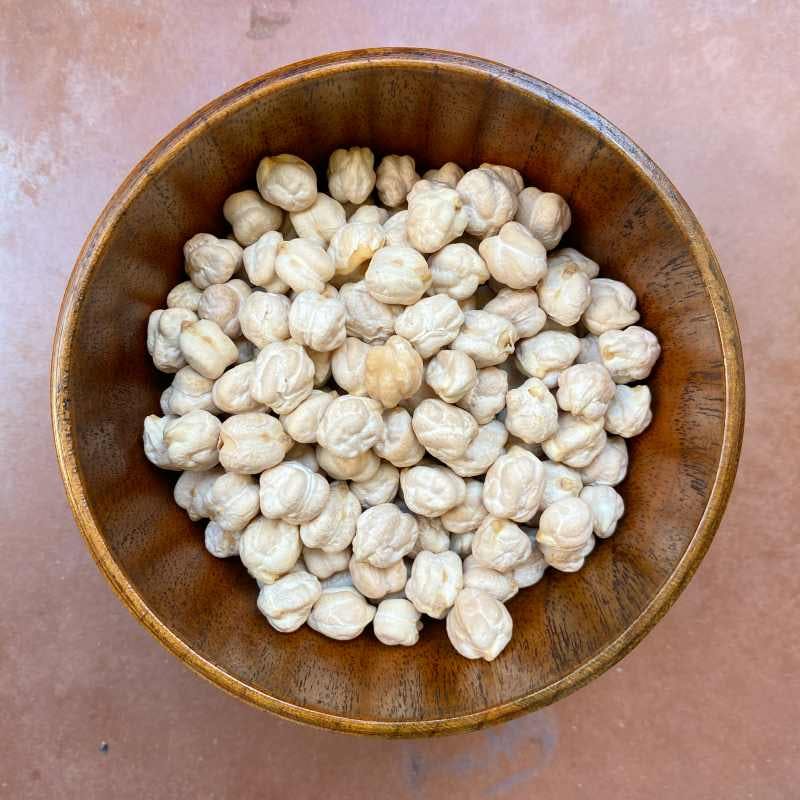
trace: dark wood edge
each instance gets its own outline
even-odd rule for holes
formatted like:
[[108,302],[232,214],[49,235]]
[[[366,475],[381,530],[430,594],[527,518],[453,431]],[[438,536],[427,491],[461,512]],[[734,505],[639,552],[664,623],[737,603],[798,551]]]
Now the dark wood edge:
[[[54,441],[59,467],[75,520],[97,564],[129,611],[166,647],[198,674],[240,699],[295,721],[350,733],[402,737],[431,736],[474,730],[542,707],[576,690],[617,662],[663,617],[695,572],[717,530],[734,483],[744,428],[745,390],[742,351],[733,304],[716,257],[698,221],[678,192],[654,162],[620,130],[581,102],[550,85],[507,66],[468,55],[444,51],[407,48],[381,48],[335,53],[291,64],[244,83],[199,110],[168,134],[136,165],[111,198],[86,239],[67,284],[56,327],[51,364],[50,402]],[[705,512],[684,554],[675,569],[634,623],[581,667],[548,686],[504,704],[460,717],[401,722],[349,718],[291,704],[255,689],[205,659],[157,618],[108,550],[88,502],[73,445],[73,424],[69,383],[74,327],[95,265],[123,210],[174,155],[212,120],[223,118],[254,98],[319,75],[368,67],[373,64],[401,67],[412,62],[486,74],[520,92],[545,98],[560,113],[578,118],[620,150],[652,184],[689,239],[715,313],[723,355],[726,394],[723,439],[718,469]]]

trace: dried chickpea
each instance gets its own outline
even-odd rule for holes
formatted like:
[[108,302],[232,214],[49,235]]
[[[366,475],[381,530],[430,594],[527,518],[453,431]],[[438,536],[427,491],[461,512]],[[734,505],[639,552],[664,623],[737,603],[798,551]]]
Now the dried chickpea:
[[429,362],[425,370],[425,380],[441,399],[448,403],[456,403],[464,397],[477,383],[477,369],[473,360],[463,352],[451,350],[441,350]]
[[376,174],[374,170],[374,155],[368,147],[352,147],[348,149],[339,148],[330,155],[327,172],[328,186],[332,196],[341,203],[348,202],[358,204],[364,203],[374,188],[376,180]]
[[459,180],[464,176],[464,171],[460,166],[453,162],[447,162],[439,168],[426,171],[423,178],[429,181],[434,181],[446,184],[448,186],[455,189]]
[[352,214],[348,217],[348,223],[362,223],[383,225],[388,219],[390,215],[388,210],[370,203],[365,203],[354,210]]
[[242,280],[234,279],[224,284],[214,284],[203,290],[198,306],[197,314],[200,319],[207,319],[215,322],[226,335],[233,339],[238,339],[241,335],[241,329],[239,321],[239,311],[241,306],[250,294],[251,290],[248,284]]
[[239,312],[239,320],[243,335],[257,347],[263,348],[272,342],[287,340],[290,335],[289,325],[290,301],[285,295],[268,292],[253,292],[243,303]]
[[191,367],[187,366],[178,370],[170,386],[163,392],[161,400],[163,414],[183,415],[194,409],[204,410],[216,414],[219,410],[214,403],[212,395],[213,381],[201,375]]
[[527,187],[518,194],[518,208],[515,219],[526,227],[536,239],[540,241],[548,251],[558,246],[562,236],[571,225],[571,213],[568,205],[560,195],[550,192],[544,192],[534,187]]
[[506,396],[506,411],[505,424],[509,433],[517,437],[527,444],[540,443],[556,433],[558,426],[558,407],[555,399],[544,383],[537,378],[530,378],[518,387],[509,391]]
[[580,472],[557,462],[546,460],[543,462],[544,476],[544,489],[541,501],[540,508],[545,509],[557,501],[570,497],[578,497],[583,487],[583,483]]
[[508,432],[502,422],[495,420],[478,427],[478,432],[461,457],[449,460],[447,464],[456,474],[462,477],[472,477],[486,472],[501,454],[508,438]]
[[564,326],[570,326],[577,323],[591,302],[591,283],[589,277],[575,264],[569,261],[553,264],[548,261],[547,271],[538,286],[538,295],[540,304],[549,317]]
[[599,337],[588,334],[579,340],[580,346],[580,350],[575,363],[581,364],[594,363],[603,364],[599,348]]
[[628,458],[627,447],[623,438],[615,436],[608,436],[606,444],[591,463],[584,467],[581,473],[582,481],[588,485],[603,485],[616,486],[626,477],[628,465]]
[[180,417],[172,415],[166,415],[162,417],[155,415],[149,415],[144,419],[143,434],[143,444],[145,455],[152,464],[163,469],[172,470],[180,470],[181,468],[171,462],[166,444],[164,440],[165,427]]
[[489,367],[478,370],[476,383],[457,404],[461,407],[471,413],[479,425],[484,425],[492,421],[497,414],[505,407],[508,384],[508,376],[504,371],[496,367]]
[[328,578],[348,567],[351,554],[349,549],[334,552],[330,552],[304,546],[302,552],[302,558],[309,572],[320,580]]
[[431,282],[431,273],[423,256],[411,247],[383,247],[375,252],[366,273],[365,281],[370,294],[376,299],[384,303],[399,305],[411,305],[417,302],[424,294]]
[[329,498],[329,484],[325,478],[297,462],[285,462],[260,473],[260,505],[262,515],[268,519],[282,519],[287,522],[297,525],[311,521],[323,510]]
[[209,489],[206,502],[209,518],[225,530],[238,531],[244,530],[253,518],[258,514],[259,504],[258,485],[251,476],[235,473],[225,473],[218,477]]
[[474,295],[479,285],[486,282],[490,276],[486,263],[476,249],[463,242],[458,242],[448,245],[429,257],[428,264],[431,275],[430,294],[445,294],[458,301],[468,300]]
[[574,363],[580,349],[579,339],[571,333],[545,330],[533,337],[519,342],[515,352],[515,363],[519,370],[526,376],[540,378],[550,389],[556,386],[559,373]]
[[288,322],[291,338],[296,342],[318,352],[333,351],[343,343],[346,337],[345,321],[346,317],[345,307],[338,298],[327,298],[314,291],[302,291],[294,298],[290,306]]
[[317,195],[317,181],[315,172],[309,164],[297,156],[285,154],[272,157],[266,157],[261,160],[257,169],[256,180],[260,194],[268,202],[290,212],[302,211],[313,204]]
[[535,539],[536,532],[532,531],[528,536],[532,543],[532,547],[531,556],[522,563],[515,567],[511,573],[517,585],[520,589],[527,588],[536,584],[543,577],[548,565],[543,556],[541,551],[538,546]]
[[456,650],[463,656],[470,659],[482,658],[489,662],[493,661],[507,645],[511,638],[513,627],[511,616],[503,604],[486,592],[476,588],[466,587],[459,593],[447,618],[446,628],[448,637]]
[[356,532],[352,545],[354,558],[358,561],[366,562],[375,567],[384,569],[399,561],[412,550],[418,535],[416,519],[410,514],[404,513],[393,503],[387,502],[367,508],[359,517],[356,526]]
[[362,280],[355,283],[348,283],[341,287],[339,298],[344,305],[346,312],[346,327],[348,335],[359,339],[368,344],[384,344],[394,331],[395,319],[393,307],[374,298],[369,292],[366,282]]
[[582,317],[583,323],[590,333],[598,336],[606,331],[622,329],[634,324],[639,318],[639,314],[636,308],[636,297],[632,290],[625,284],[619,281],[605,278],[595,278],[590,281],[591,291],[591,300]]
[[380,642],[386,645],[412,646],[419,641],[419,632],[423,627],[420,618],[420,614],[409,600],[399,598],[385,599],[378,606],[373,622],[373,631]]
[[322,293],[335,272],[334,263],[324,248],[320,243],[300,238],[284,241],[278,246],[275,262],[275,274],[295,292],[309,290]]
[[293,461],[301,463],[313,472],[318,472],[320,468],[317,460],[315,448],[309,445],[305,444],[296,443],[289,451],[286,455],[285,461]]
[[314,388],[319,388],[325,386],[331,377],[332,371],[332,359],[333,353],[329,351],[324,352],[316,351],[306,347],[306,353],[314,366],[314,377],[313,382]]
[[275,630],[284,633],[292,632],[300,628],[307,620],[313,606],[319,598],[322,591],[319,580],[313,575],[304,571],[298,571],[286,575],[270,585],[262,585],[257,601],[257,607]]
[[185,261],[185,269],[192,282],[201,290],[213,284],[224,283],[228,281],[242,264],[242,248],[234,241],[226,239],[219,239],[211,234],[201,233],[195,235],[185,243],[183,250]]
[[593,518],[591,509],[582,499],[570,497],[555,502],[542,512],[536,539],[547,563],[560,571],[572,572],[582,568],[585,557],[593,546]]
[[411,396],[400,401],[399,405],[412,413],[421,402],[427,399],[436,399],[437,397],[435,393],[426,383],[422,382],[418,390]]
[[450,547],[450,535],[444,527],[440,517],[433,519],[420,515],[415,515],[418,528],[418,536],[414,546],[408,555],[415,558],[420,552],[425,551],[440,553],[447,551]]
[[370,350],[370,346],[357,338],[347,337],[344,342],[334,353],[331,361],[333,378],[337,385],[350,395],[367,396],[366,377],[366,366],[367,356]]
[[383,227],[385,238],[385,245],[388,247],[410,247],[410,243],[407,237],[407,228],[408,210],[402,210],[390,215],[387,220],[383,223]]
[[263,585],[273,585],[281,576],[290,572],[300,556],[301,546],[297,527],[282,520],[256,517],[244,530],[239,542],[239,556],[249,574]]
[[466,558],[471,554],[472,544],[474,537],[473,531],[468,533],[458,534],[452,534],[450,538],[450,550],[462,558]]
[[266,345],[259,354],[256,360],[250,388],[252,396],[255,400],[271,408],[277,414],[286,414],[293,410],[312,392],[315,372],[313,363],[301,346],[293,342],[273,342]]
[[259,473],[281,462],[292,445],[292,441],[276,418],[264,413],[253,412],[231,416],[223,422],[220,431],[219,462],[227,471],[251,474]]
[[322,589],[349,587],[353,587],[354,586],[351,574],[348,567],[348,569],[335,574],[328,578],[321,581],[320,582]]
[[464,202],[468,219],[466,230],[469,234],[481,237],[492,236],[506,223],[513,218],[517,208],[517,198],[509,189],[505,182],[492,169],[474,169],[467,172],[458,182],[457,189]]
[[376,187],[380,201],[385,206],[392,208],[405,204],[407,194],[419,179],[419,175],[415,172],[415,160],[409,156],[386,155],[381,161],[377,169],[376,182]]
[[524,181],[519,171],[511,167],[504,165],[486,163],[482,163],[479,168],[491,170],[500,178],[514,195],[518,195],[524,187]]
[[206,525],[204,532],[204,544],[206,549],[209,553],[217,558],[226,558],[238,555],[239,549],[239,543],[242,532],[223,529],[216,523],[212,521]]
[[467,213],[463,206],[462,199],[457,191],[444,184],[423,180],[416,183],[408,197],[408,216],[406,222],[406,235],[412,247],[423,253],[431,253],[437,251],[463,234],[467,221]]
[[325,589],[313,607],[307,623],[314,630],[330,638],[344,641],[356,638],[372,620],[375,614],[375,608],[366,602],[361,594],[350,586],[332,589]]
[[183,326],[179,338],[180,348],[186,361],[192,368],[205,377],[211,379],[216,379],[220,377],[228,366],[235,363],[238,359],[238,348],[230,338],[226,336],[217,324],[209,320],[198,320]]
[[171,467],[188,471],[206,471],[218,463],[218,451],[221,425],[217,417],[204,410],[196,409],[170,420],[163,427],[163,443],[166,449],[166,456]]
[[228,370],[213,383],[212,396],[213,402],[222,413],[237,414],[263,410],[264,406],[253,398],[250,390],[255,370],[255,362],[248,362],[235,366]]
[[181,473],[175,485],[173,493],[174,499],[177,505],[187,511],[189,518],[194,521],[207,517],[209,513],[208,508],[209,491],[215,480],[223,474],[222,468],[216,467],[205,471],[185,471]]
[[380,224],[352,221],[335,231],[330,240],[327,252],[334,265],[336,277],[350,276],[360,267],[368,262],[376,252],[384,246],[386,239],[385,233]]
[[159,309],[153,311],[148,318],[147,341],[147,349],[153,360],[154,366],[162,372],[175,373],[186,365],[186,359],[180,347],[180,336],[183,328],[192,323],[197,321],[197,315],[193,312],[183,308],[169,308],[165,310]]
[[440,520],[446,531],[454,533],[467,533],[475,531],[488,514],[483,502],[483,496],[484,484],[477,480],[472,479],[465,481],[465,496],[462,503],[443,514]]
[[366,481],[352,482],[351,487],[352,492],[358,499],[363,507],[367,508],[391,502],[396,496],[399,485],[399,471],[393,464],[383,461],[375,475]]
[[504,454],[499,456],[487,472],[483,487],[483,503],[488,512],[493,516],[518,522],[524,522],[530,520],[539,508],[544,490],[545,476],[542,464],[536,456],[521,447],[512,447]]
[[371,449],[375,443],[381,440],[384,432],[380,404],[371,398],[345,395],[336,398],[330,403],[321,418],[317,432],[317,441],[324,448],[336,456],[344,458],[353,458]]
[[380,458],[371,450],[352,458],[344,458],[335,455],[325,448],[317,446],[316,455],[319,466],[331,477],[336,480],[362,481],[371,478],[377,471],[380,465]]
[[457,302],[447,295],[440,294],[420,300],[416,303],[403,309],[394,322],[396,333],[409,341],[423,359],[429,358],[456,338],[463,322],[464,316]]
[[519,588],[513,576],[513,572],[503,573],[483,565],[473,556],[468,556],[463,563],[463,573],[464,587],[477,589],[485,592],[503,604],[517,594]]
[[621,331],[616,330],[603,332],[598,339],[598,348],[602,362],[616,384],[647,379],[661,352],[661,347],[655,335],[646,329],[633,325]]
[[412,417],[412,426],[417,439],[431,455],[442,460],[456,459],[463,455],[478,432],[477,422],[468,412],[437,399],[426,399],[415,410]]
[[358,560],[352,557],[349,564],[350,573],[353,584],[357,590],[370,599],[378,600],[386,596],[403,590],[407,582],[407,572],[405,564],[402,559],[385,568],[379,568]]
[[592,363],[588,364],[577,364],[569,367],[559,374],[557,400],[560,408],[584,419],[591,420],[604,417],[610,402],[614,397],[615,385],[607,369],[599,364]]
[[406,339],[400,336],[390,336],[385,345],[373,346],[367,355],[366,362],[365,383],[368,394],[379,402],[386,408],[396,407],[400,401],[413,395],[421,386],[423,374],[423,366],[422,359]]
[[645,385],[631,387],[621,384],[616,387],[615,394],[608,407],[605,418],[605,427],[609,433],[628,438],[638,435],[646,429],[652,420],[651,403],[651,393],[649,387]]
[[546,321],[546,313],[540,308],[536,292],[531,289],[518,291],[507,288],[502,288],[497,295],[483,306],[483,310],[506,318],[514,327],[518,339],[528,338],[536,335],[541,331]]
[[472,554],[480,564],[500,572],[506,572],[521,564],[531,556],[531,544],[530,540],[520,527],[510,520],[487,516],[476,531],[472,543]]
[[356,533],[356,523],[361,513],[361,506],[357,498],[349,489],[347,483],[340,481],[331,483],[327,501],[318,515],[311,520],[300,524],[300,536],[305,546],[327,552],[340,552],[349,547]]
[[596,278],[599,273],[599,265],[575,249],[566,247],[559,249],[550,253],[548,257],[548,267],[553,267],[568,263],[575,265],[581,271],[590,279]]
[[183,281],[175,286],[168,294],[166,304],[168,308],[182,308],[196,313],[202,291],[190,281]]
[[243,256],[243,263],[245,272],[249,280],[253,285],[263,288],[267,291],[282,294],[288,291],[289,286],[279,278],[275,271],[275,264],[279,246],[283,241],[283,235],[278,231],[271,231],[264,234],[255,242],[244,249]]
[[418,611],[436,619],[444,618],[463,586],[462,562],[457,554],[447,551],[438,554],[423,550],[417,555],[412,565],[411,574],[405,587],[406,596]]
[[594,534],[603,539],[607,538],[615,532],[619,519],[623,516],[625,509],[623,498],[610,486],[602,485],[585,486],[580,494],[580,498],[589,506],[592,512]]
[[326,194],[319,192],[314,201],[308,208],[290,214],[292,224],[299,237],[327,247],[336,231],[346,224],[346,215],[341,203]]
[[412,426],[412,418],[408,411],[399,407],[383,411],[384,432],[383,437],[374,446],[375,453],[381,458],[400,468],[413,466],[421,460],[425,454],[424,448],[417,439]]
[[287,414],[281,416],[280,421],[286,433],[295,442],[311,444],[317,442],[317,432],[320,420],[330,404],[337,396],[336,391],[325,391],[314,389],[297,407]]
[[576,469],[581,469],[587,466],[605,446],[606,440],[606,434],[603,428],[603,418],[592,420],[586,420],[567,413],[561,413],[559,417],[558,428],[555,434],[541,443],[548,458],[554,461],[558,461]]
[[516,341],[516,333],[512,324],[506,318],[481,310],[474,310],[464,312],[464,322],[458,335],[451,345],[451,349],[462,351],[472,358],[478,368],[482,368],[500,364],[513,352]]
[[491,275],[497,282],[516,290],[532,288],[546,275],[547,269],[546,249],[523,225],[512,221],[503,225],[498,234],[484,239],[479,246],[479,251],[484,260]]
[[254,243],[265,233],[279,230],[283,221],[283,212],[278,207],[266,202],[256,191],[246,190],[229,195],[223,206],[223,214],[225,218],[232,227],[237,241],[243,246],[248,246]]
[[462,478],[446,467],[435,465],[418,465],[401,471],[400,481],[404,501],[410,510],[415,513],[430,517],[438,517],[464,502],[466,491],[465,483]]

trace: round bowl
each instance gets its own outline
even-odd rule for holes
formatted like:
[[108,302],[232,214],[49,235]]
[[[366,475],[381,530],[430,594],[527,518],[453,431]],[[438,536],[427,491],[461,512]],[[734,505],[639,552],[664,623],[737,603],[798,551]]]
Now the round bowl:
[[[167,648],[200,674],[239,698],[288,718],[344,731],[398,736],[429,735],[473,729],[549,704],[600,674],[630,650],[669,608],[695,571],[717,528],[733,483],[743,428],[744,385],[741,349],[732,303],[714,254],[695,216],[659,168],[624,134],[589,108],[557,89],[508,67],[466,55],[414,49],[382,49],[335,54],[285,67],[238,87],[194,114],[159,143],[133,170],[111,199],[86,240],[66,289],[55,338],[52,366],[51,407],[57,457],[73,512],[94,558],[126,606]],[[159,394],[169,378],[155,371],[145,349],[146,321],[174,284],[184,279],[181,244],[198,231],[227,232],[220,209],[228,193],[253,185],[257,162],[266,153],[295,152],[324,172],[327,157],[337,146],[368,145],[378,154],[411,153],[423,169],[452,159],[466,168],[493,161],[519,168],[527,182],[562,194],[571,206],[574,222],[565,240],[600,263],[603,275],[623,280],[636,291],[644,325],[658,334],[664,352],[649,382],[654,394],[654,423],[630,444],[632,468],[621,489],[628,510],[613,538],[602,542],[576,575],[550,571],[539,584],[518,594],[509,604],[515,637],[493,663],[466,661],[451,648],[443,624],[428,623],[416,648],[384,647],[369,633],[345,644],[326,639],[306,627],[289,637],[273,631],[256,609],[256,586],[237,559],[217,560],[204,551],[201,523],[192,523],[171,498],[175,475],[152,467],[141,450],[142,420],[159,409]]]

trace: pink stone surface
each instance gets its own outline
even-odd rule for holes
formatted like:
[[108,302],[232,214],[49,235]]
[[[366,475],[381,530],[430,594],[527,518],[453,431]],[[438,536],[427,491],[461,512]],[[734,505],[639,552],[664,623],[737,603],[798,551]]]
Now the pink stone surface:
[[[312,797],[473,798],[793,798],[800,792],[798,554],[798,365],[800,214],[800,6],[795,2],[462,2],[355,3],[306,0],[159,1],[5,0],[0,5],[0,314],[0,415],[3,606],[0,627],[0,798],[144,798]],[[748,367],[748,423],[738,482],[718,537],[694,580],[665,620],[620,665],[569,698],[539,713],[491,730],[441,740],[398,742],[359,739],[293,725],[241,704],[194,676],[150,637],[123,608],[93,564],[67,508],[51,445],[47,390],[51,337],[59,302],[75,256],[97,214],[125,174],[156,141],[194,109],[242,81],[291,61],[334,50],[391,44],[429,46],[470,52],[517,66],[578,96],[624,129],[665,169],[698,215],[716,248],[736,303]]]

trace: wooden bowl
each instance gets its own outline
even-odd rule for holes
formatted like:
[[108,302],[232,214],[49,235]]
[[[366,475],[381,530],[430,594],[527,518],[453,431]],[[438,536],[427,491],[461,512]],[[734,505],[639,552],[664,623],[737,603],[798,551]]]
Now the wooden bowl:
[[[715,534],[734,479],[743,426],[744,385],[741,349],[731,300],[712,249],[692,212],[657,166],[619,130],[580,102],[526,74],[470,56],[425,50],[387,49],[335,54],[285,67],[238,87],[193,115],[157,145],[134,169],[105,208],[82,249],[65,294],[55,338],[51,391],[52,417],[59,464],[76,520],[99,566],[132,613],[169,649],[200,674],[240,698],[288,718],[344,731],[399,736],[430,735],[472,729],[549,704],[600,674],[630,650],[669,608],[694,572]],[[237,559],[216,560],[203,549],[201,523],[193,524],[171,498],[175,475],[153,468],[142,455],[142,418],[159,410],[159,394],[169,379],[155,371],[144,347],[147,316],[183,277],[182,242],[198,231],[227,232],[220,209],[228,193],[253,185],[257,161],[267,153],[295,152],[321,169],[333,148],[357,144],[371,146],[378,154],[409,153],[423,169],[451,160],[470,168],[486,161],[514,165],[530,183],[564,195],[574,215],[567,242],[599,261],[604,275],[621,279],[637,292],[643,324],[657,333],[664,353],[650,381],[654,396],[654,423],[631,444],[632,469],[621,489],[628,510],[614,538],[601,542],[578,574],[549,573],[510,602],[515,637],[495,663],[466,661],[450,647],[443,624],[428,623],[417,647],[384,647],[369,633],[347,644],[326,639],[306,627],[289,637],[273,631],[256,609],[256,586]]]

